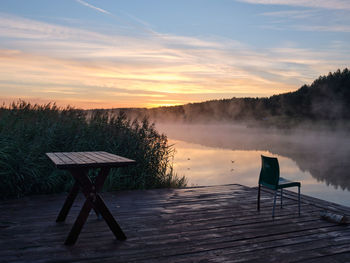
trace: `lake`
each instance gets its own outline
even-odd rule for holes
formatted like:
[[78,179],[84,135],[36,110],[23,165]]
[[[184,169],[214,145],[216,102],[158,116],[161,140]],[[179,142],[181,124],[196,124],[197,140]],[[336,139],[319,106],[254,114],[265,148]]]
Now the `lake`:
[[[175,172],[180,176],[185,175],[188,180],[188,186],[200,186],[217,185],[237,183],[248,186],[256,186],[261,166],[261,155],[277,157],[279,161],[281,176],[291,180],[300,181],[302,184],[301,193],[350,207],[350,140],[348,134],[343,131],[332,132],[328,131],[311,131],[299,129],[292,131],[282,131],[254,128],[247,128],[243,126],[223,125],[182,125],[156,124],[158,130],[168,135],[169,143],[173,145],[176,150],[173,161]],[[288,189],[297,191],[297,187]]]

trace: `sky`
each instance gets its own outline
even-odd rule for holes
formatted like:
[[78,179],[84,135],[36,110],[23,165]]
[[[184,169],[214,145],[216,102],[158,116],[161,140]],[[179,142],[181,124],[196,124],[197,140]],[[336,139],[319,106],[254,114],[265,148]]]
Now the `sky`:
[[315,78],[350,66],[350,0],[344,0],[127,0],[62,0],[58,1],[38,0],[0,0],[0,102],[7,104],[20,99],[34,103],[45,104],[50,102],[62,106],[70,105],[77,108],[156,107],[235,97],[264,97],[296,90],[305,84],[311,84]]

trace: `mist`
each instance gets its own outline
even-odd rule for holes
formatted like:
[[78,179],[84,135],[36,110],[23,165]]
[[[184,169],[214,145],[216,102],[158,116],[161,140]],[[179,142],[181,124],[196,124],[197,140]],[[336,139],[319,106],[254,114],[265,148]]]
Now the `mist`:
[[335,130],[323,129],[316,130],[304,129],[301,126],[296,129],[288,130],[270,129],[254,127],[250,128],[245,125],[211,124],[175,124],[163,123],[157,122],[156,127],[157,129],[168,136],[168,138],[198,144],[209,147],[235,150],[258,151],[265,151],[292,159],[301,171],[308,172],[319,181],[338,187],[342,189],[350,190],[350,165],[349,161],[350,155],[350,142],[349,133],[345,130],[339,129]]
[[205,124],[236,124],[238,123],[253,127],[264,127],[282,129],[290,129],[303,128],[319,130],[321,129],[346,129],[350,132],[350,71],[346,68],[343,70],[338,69],[335,73],[330,73],[326,76],[321,76],[310,85],[304,85],[295,91],[282,94],[277,94],[270,97],[256,98],[231,98],[207,101],[175,106],[160,107],[148,109],[142,108],[113,109],[109,111],[112,114],[118,114],[123,112],[133,119],[142,119],[146,117],[152,121],[164,123]]
[[309,172],[314,178],[325,183],[344,189],[350,190],[350,157],[350,71],[346,68],[342,70],[338,70],[325,76],[321,76],[310,85],[304,85],[296,91],[272,96],[268,98],[234,98],[208,101],[177,106],[161,107],[149,109],[143,108],[113,109],[107,110],[110,115],[126,114],[131,120],[148,118],[149,122],[154,122],[159,131],[166,134],[169,138],[216,148],[252,151],[267,151],[273,154],[289,158],[294,161],[300,170]]

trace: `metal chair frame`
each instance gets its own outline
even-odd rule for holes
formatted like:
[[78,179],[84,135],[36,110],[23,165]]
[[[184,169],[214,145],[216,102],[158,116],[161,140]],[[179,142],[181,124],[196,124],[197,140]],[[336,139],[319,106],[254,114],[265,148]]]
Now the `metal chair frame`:
[[283,189],[290,187],[298,187],[298,213],[300,217],[300,192],[301,182],[293,182],[281,177],[280,176],[280,172],[279,168],[278,159],[273,157],[269,157],[261,155],[262,163],[262,167],[260,173],[258,185],[258,191],[257,210],[260,211],[260,202],[261,186],[266,187],[275,191],[274,196],[272,215],[273,219],[275,215],[275,209],[277,196],[280,189],[280,205],[283,209]]

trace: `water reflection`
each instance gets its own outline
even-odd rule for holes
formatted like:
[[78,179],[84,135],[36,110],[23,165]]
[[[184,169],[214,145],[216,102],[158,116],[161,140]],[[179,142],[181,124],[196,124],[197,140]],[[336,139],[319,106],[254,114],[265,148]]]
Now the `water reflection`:
[[277,131],[270,131],[233,126],[212,126],[190,125],[184,126],[166,125],[158,125],[159,129],[167,134],[177,151],[174,165],[177,172],[181,175],[186,175],[189,179],[189,185],[212,185],[234,183],[239,183],[250,186],[255,186],[257,182],[257,177],[260,170],[260,155],[277,156],[280,162],[281,174],[288,179],[301,181],[303,193],[320,198],[350,206],[350,166],[349,162],[350,152],[350,141],[346,133],[321,133],[298,131],[287,134],[283,134]]

